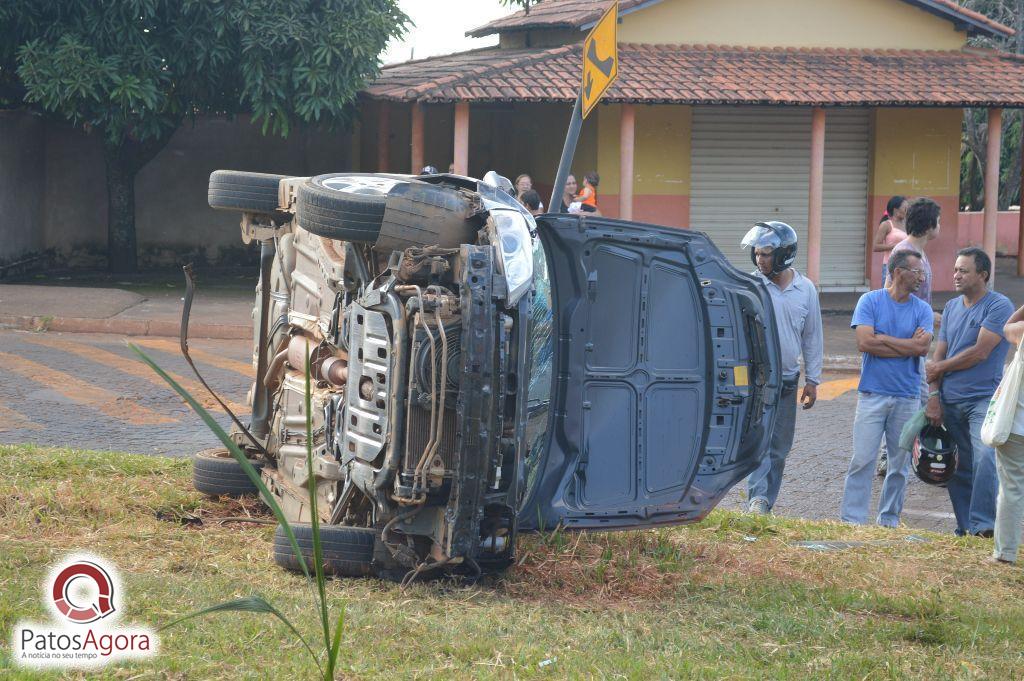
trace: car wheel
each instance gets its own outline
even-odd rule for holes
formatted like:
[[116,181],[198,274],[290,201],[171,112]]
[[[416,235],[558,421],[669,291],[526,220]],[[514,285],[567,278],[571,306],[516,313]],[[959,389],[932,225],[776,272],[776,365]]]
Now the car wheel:
[[391,250],[433,245],[456,247],[463,243],[474,241],[477,228],[469,219],[474,211],[472,196],[451,186],[433,184],[402,176],[374,174],[339,173],[312,177],[300,186],[297,193],[296,218],[301,228],[326,238],[355,242],[373,243],[380,249]]
[[[372,528],[360,528],[320,524],[319,526],[325,573],[345,577],[358,577],[371,575],[374,547],[378,532]],[[301,567],[290,542],[282,526],[278,525],[274,537],[273,554],[275,563],[281,567],[291,571],[301,572]],[[307,523],[291,523],[292,530],[308,567],[312,574],[313,566],[313,553],[312,526]]]
[[[199,452],[193,456],[193,484],[196,491],[215,496],[223,495],[238,496],[256,494],[258,490],[239,463],[234,459],[226,448],[214,448]],[[250,460],[253,466],[258,470],[262,468],[263,462]]]
[[219,209],[268,214],[277,213],[279,203],[278,192],[279,182],[290,176],[228,170],[217,170],[210,175],[208,190],[208,203],[212,208]]

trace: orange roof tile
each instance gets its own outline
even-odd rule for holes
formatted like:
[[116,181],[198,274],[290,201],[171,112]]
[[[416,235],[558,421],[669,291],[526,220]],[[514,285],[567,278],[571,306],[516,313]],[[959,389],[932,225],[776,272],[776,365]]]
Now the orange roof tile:
[[[988,50],[941,51],[768,48],[764,49],[729,46],[620,44],[618,77],[605,96],[605,101],[649,103],[925,106],[1024,106],[1024,58]],[[543,49],[506,50],[490,48],[383,67],[380,77],[363,91],[371,98],[431,102],[464,101],[574,101],[579,83],[582,57],[580,44]]]
[[[466,36],[479,37],[502,32],[533,29],[584,28],[596,21],[610,4],[610,0],[545,0],[531,6],[528,13],[522,10],[467,32]],[[1014,35],[1014,30],[982,14],[962,7],[952,0],[901,0],[963,25],[970,34],[980,33]],[[620,15],[640,10],[645,6],[655,4],[663,0],[619,0]]]

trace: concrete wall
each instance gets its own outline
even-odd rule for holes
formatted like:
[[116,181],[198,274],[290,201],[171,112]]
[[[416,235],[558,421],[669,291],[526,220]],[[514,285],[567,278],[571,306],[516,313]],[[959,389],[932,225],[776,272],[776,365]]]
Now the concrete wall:
[[[236,262],[248,258],[238,235],[239,213],[212,210],[207,203],[208,174],[220,168],[294,175],[308,175],[351,170],[352,140],[350,133],[297,129],[286,139],[262,135],[258,126],[251,125],[247,118],[229,120],[205,118],[184,125],[136,178],[136,224],[141,264],[152,266],[174,265],[190,259],[199,262]],[[0,133],[0,173],[11,167],[10,158],[26,169],[25,178],[38,176],[37,181],[18,180],[34,189],[14,190],[11,181],[3,181],[0,197],[16,192],[35,197],[40,206],[16,222],[33,225],[30,231],[35,240],[25,242],[25,250],[54,249],[61,261],[73,266],[101,266],[105,263],[107,214],[105,174],[99,138],[68,126],[26,119],[18,136]],[[3,242],[12,242],[11,228],[5,219]]]
[[966,43],[966,33],[955,29],[953,23],[899,0],[713,0],[665,0],[623,16],[617,33],[620,43],[717,44],[723,45],[809,47],[834,47],[880,49],[958,49]]
[[[1020,232],[1020,210],[1010,210],[998,212],[997,229],[997,242],[996,251],[998,255],[1016,256],[1018,251],[1018,244]],[[984,213],[981,211],[959,212],[958,224],[959,228],[959,244],[961,248],[970,245],[981,245],[983,238]]]
[[44,213],[43,191],[45,182],[45,160],[43,152],[45,133],[45,125],[42,119],[19,112],[2,111],[0,115],[0,265],[16,262],[24,256],[44,249],[43,217]]
[[[872,113],[872,159],[870,168],[869,193],[868,248],[890,196],[900,195],[912,198],[927,196],[938,202],[942,209],[940,236],[928,246],[928,257],[934,263],[953,262],[957,250],[962,246],[958,224],[962,110],[930,108],[875,109]],[[880,286],[882,253],[870,253],[868,278],[873,287]],[[952,290],[951,279],[936,276],[932,290]]]

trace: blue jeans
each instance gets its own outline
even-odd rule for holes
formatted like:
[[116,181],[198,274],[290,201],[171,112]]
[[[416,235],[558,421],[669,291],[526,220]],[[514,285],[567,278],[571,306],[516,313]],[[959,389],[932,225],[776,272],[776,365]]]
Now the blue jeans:
[[768,450],[764,452],[758,467],[747,479],[749,500],[761,498],[766,500],[770,510],[774,505],[778,496],[782,480],[786,458],[792,447],[797,409],[797,387],[796,382],[784,385],[779,403],[775,427]]
[[944,424],[956,443],[958,451],[958,462],[956,471],[947,488],[957,522],[956,535],[974,534],[993,530],[995,523],[995,509],[998,486],[994,450],[983,443],[980,437],[980,431],[991,399],[988,397],[955,403],[942,402]]
[[897,527],[903,504],[907,478],[910,471],[910,452],[899,447],[900,433],[904,425],[920,407],[920,397],[899,397],[859,392],[853,429],[853,452],[846,477],[840,515],[844,522],[866,524],[872,493],[872,484],[879,447],[884,434],[888,452],[888,467],[882,488],[877,521],[880,526]]

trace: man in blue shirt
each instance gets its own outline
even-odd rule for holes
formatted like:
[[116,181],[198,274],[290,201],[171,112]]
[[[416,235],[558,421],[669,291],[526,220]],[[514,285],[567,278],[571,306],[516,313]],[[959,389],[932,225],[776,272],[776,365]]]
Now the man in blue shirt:
[[946,303],[933,359],[925,366],[930,390],[926,414],[935,425],[944,424],[957,444],[958,462],[956,473],[947,487],[957,522],[956,535],[973,534],[992,537],[995,519],[995,507],[998,483],[993,449],[981,441],[980,432],[990,400],[1000,380],[1009,345],[1003,337],[1003,327],[1014,310],[1007,296],[987,290],[992,268],[991,259],[982,249],[973,247],[959,251],[953,276],[955,289],[962,294]]
[[925,302],[911,295],[919,287],[923,273],[920,254],[912,250],[893,252],[888,263],[889,276],[885,288],[867,292],[858,301],[851,323],[856,332],[858,348],[863,354],[857,406],[853,430],[853,453],[846,477],[840,515],[844,522],[866,524],[871,498],[873,473],[880,443],[884,433],[889,454],[889,463],[882,489],[877,518],[878,525],[898,527],[909,470],[909,452],[899,447],[899,436],[904,425],[920,407],[921,366],[919,358],[927,354],[934,326],[932,310]]

